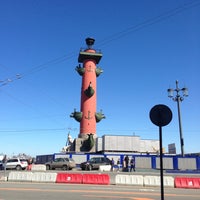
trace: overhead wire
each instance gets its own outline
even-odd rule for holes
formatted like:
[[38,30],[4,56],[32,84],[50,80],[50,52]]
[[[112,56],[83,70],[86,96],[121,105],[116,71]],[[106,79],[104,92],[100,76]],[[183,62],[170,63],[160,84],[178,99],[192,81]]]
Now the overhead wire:
[[[127,35],[135,32],[165,20],[185,11],[192,8],[200,5],[200,1],[198,0],[193,0],[195,1],[190,1],[179,6],[175,8],[169,10],[155,17],[146,20],[133,26],[111,35],[97,42],[97,45],[101,47],[106,45]],[[37,65],[26,71],[22,73],[16,74],[16,75],[6,79],[0,81],[0,87],[2,87],[16,80],[18,80],[26,76],[28,76],[45,69],[45,68],[49,67],[49,65],[57,64],[65,61],[71,59],[77,55],[77,53],[75,52],[71,52],[71,53],[64,55],[48,61],[42,64]]]
[[[155,24],[161,21],[165,20],[178,14],[190,8],[192,8],[200,5],[200,1],[198,0],[193,0],[195,1],[190,1],[170,10],[167,11],[157,16],[146,20],[140,23],[130,27],[124,30],[111,35],[102,40],[96,43],[100,46],[104,46],[111,42],[127,35],[133,32],[135,32],[147,27],[148,26]],[[43,69],[48,67],[48,65],[52,64],[56,64],[72,58],[77,54],[74,52],[71,53],[66,55],[64,55],[59,57],[48,61],[42,64],[36,66],[25,72],[19,75],[22,77],[29,75],[30,75]],[[1,83],[0,88],[2,85]]]
[[[31,68],[31,69],[21,73],[19,73],[14,76],[1,80],[0,81],[0,87],[7,85],[9,83],[22,78],[26,76],[31,75],[39,71],[43,70],[48,67],[50,66],[48,65],[57,64],[63,62],[70,59],[76,55],[75,53],[72,53],[58,57],[54,59],[52,59],[44,63]],[[2,65],[1,63],[0,65]]]
[[38,115],[38,113],[41,117],[41,115],[46,118],[55,123],[60,125],[64,125],[60,123],[61,122],[55,119],[51,116],[51,117],[46,113],[41,113],[41,110],[37,109],[33,106],[30,104],[29,104],[26,102],[17,97],[16,97],[9,93],[5,91],[2,92],[5,94],[15,101],[19,103],[28,108]]
[[23,73],[22,74],[23,78],[25,76],[32,75],[32,74],[42,70],[45,68],[47,68],[49,65],[56,64],[63,62],[72,58],[76,56],[75,55],[78,53],[72,52],[70,54],[64,55],[54,59],[48,61],[42,64],[38,65]]
[[160,22],[172,17],[186,10],[200,5],[200,1],[198,0],[193,0],[195,1],[190,1],[179,6],[175,8],[169,10],[157,16],[153,17],[135,25],[125,29],[125,30],[119,32],[111,35],[100,41],[96,43],[100,46],[104,46],[111,42],[115,40],[117,40],[131,33],[136,32],[142,29]]
[[[119,32],[113,34],[103,39],[96,43],[99,47],[105,46],[111,42],[119,39],[131,33],[136,32],[147,27],[155,24],[168,19],[191,8],[195,7],[200,5],[200,0],[193,0],[180,5],[180,6],[177,7],[169,10],[157,16],[153,17],[135,25],[125,29]],[[19,74],[21,78],[25,76],[31,75],[48,67],[49,65],[56,64],[63,62],[72,58],[76,56],[78,54],[75,52],[71,52],[71,53],[56,58],[48,61],[44,63],[31,68],[31,69],[24,72],[25,73],[18,74],[18,77],[15,78],[15,80],[19,79]],[[1,87],[7,83],[3,82],[1,82],[0,84],[0,88]]]
[[[65,131],[67,130],[72,131],[76,131],[79,129],[75,128],[69,127],[67,128],[38,128],[20,129],[6,129],[0,130],[0,133],[16,133],[16,132],[20,133],[27,132],[25,133],[32,132],[47,132],[47,134],[52,131]],[[122,132],[125,133],[129,133],[130,135],[130,132],[134,133],[134,134],[139,132],[143,132],[143,133],[151,131],[152,132],[157,132],[157,130],[155,129],[148,130],[144,129],[136,129],[138,130],[132,129],[98,129],[99,132],[107,132],[107,134],[112,133],[116,133],[117,135]],[[185,130],[185,132],[189,132],[194,134],[194,133],[198,134],[199,130]],[[170,132],[175,132],[178,130],[170,130]]]

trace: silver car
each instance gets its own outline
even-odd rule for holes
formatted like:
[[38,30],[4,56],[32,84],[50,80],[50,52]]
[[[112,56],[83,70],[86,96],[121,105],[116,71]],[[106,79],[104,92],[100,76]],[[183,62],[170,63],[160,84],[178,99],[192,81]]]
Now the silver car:
[[52,170],[58,168],[60,168],[64,170],[70,170],[76,167],[76,165],[75,161],[71,158],[57,158],[53,161],[52,161],[45,163],[46,167],[47,170],[51,170],[52,168]]
[[4,162],[4,169],[6,166],[6,169],[12,169],[21,170],[25,170],[27,168],[28,164],[27,160],[25,159],[17,158],[13,158],[8,160],[7,160],[5,164]]

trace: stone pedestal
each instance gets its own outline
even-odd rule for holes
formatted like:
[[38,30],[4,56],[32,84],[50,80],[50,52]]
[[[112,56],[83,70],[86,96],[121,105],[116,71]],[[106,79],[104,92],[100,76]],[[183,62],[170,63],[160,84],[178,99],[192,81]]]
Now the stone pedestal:
[[94,139],[94,145],[91,147],[89,143],[88,139],[80,138],[76,138],[74,141],[74,148],[75,152],[96,152],[96,139]]

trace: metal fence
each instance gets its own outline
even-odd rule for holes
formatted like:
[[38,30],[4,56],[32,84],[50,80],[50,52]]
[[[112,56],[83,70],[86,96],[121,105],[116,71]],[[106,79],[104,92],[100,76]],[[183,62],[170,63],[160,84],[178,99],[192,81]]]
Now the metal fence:
[[[112,154],[111,153],[105,154],[100,154],[78,153],[80,154],[72,153],[66,153],[68,154],[60,153],[53,153],[55,154],[41,155],[36,156],[36,163],[39,164],[43,164],[56,158],[61,157],[69,157],[74,159],[78,166],[81,162],[82,162],[86,161],[93,157],[97,157],[102,156],[110,158],[110,159],[113,158],[115,162],[116,165],[117,163],[118,158],[122,167],[124,158],[127,154],[116,154],[118,153]],[[200,170],[200,156],[184,156],[184,157],[177,155],[164,155],[163,158],[163,169],[170,170]],[[160,165],[160,159],[159,155],[152,155],[128,154],[129,158],[134,157],[135,159],[135,167],[139,169],[159,169]]]

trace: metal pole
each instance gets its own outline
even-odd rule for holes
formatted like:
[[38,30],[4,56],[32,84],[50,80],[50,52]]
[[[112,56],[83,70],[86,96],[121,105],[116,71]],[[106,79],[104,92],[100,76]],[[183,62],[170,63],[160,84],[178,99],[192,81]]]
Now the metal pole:
[[176,81],[176,90],[175,90],[177,93],[176,97],[178,112],[179,129],[180,137],[181,152],[182,157],[183,155],[184,157],[184,141],[182,131],[181,115],[180,106],[181,98],[179,94],[180,89],[178,87],[178,81]]
[[177,100],[178,114],[179,125],[180,139],[181,151],[181,155],[184,156],[184,141],[182,131],[181,115],[180,108],[180,98],[178,95]]
[[160,176],[161,190],[161,200],[164,200],[164,191],[163,176],[163,156],[162,147],[163,149],[162,144],[162,128],[163,127],[159,126],[159,133],[160,147]]

